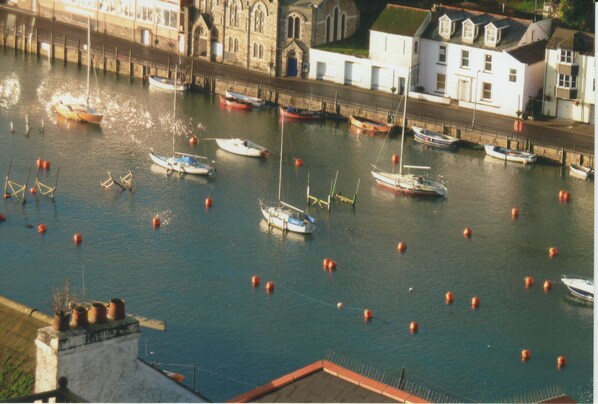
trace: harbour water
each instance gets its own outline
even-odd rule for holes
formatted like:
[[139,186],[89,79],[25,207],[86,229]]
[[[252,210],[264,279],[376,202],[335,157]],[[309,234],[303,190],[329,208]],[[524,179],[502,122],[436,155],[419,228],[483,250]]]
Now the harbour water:
[[[303,207],[308,174],[312,193],[324,197],[338,170],[337,190],[350,197],[360,179],[356,208],[334,203],[331,212],[310,206],[309,213],[317,219],[315,234],[306,237],[269,230],[259,211],[258,198],[276,198],[281,124],[274,110],[241,112],[219,108],[217,97],[196,92],[178,95],[175,126],[173,122],[173,94],[151,90],[140,82],[92,72],[92,92],[95,106],[106,115],[100,127],[61,121],[54,115],[53,104],[64,92],[79,95],[85,91],[85,70],[6,51],[0,54],[0,172],[5,176],[12,158],[11,179],[22,184],[33,165],[29,187],[33,184],[37,157],[51,161],[51,170],[40,172],[40,181],[52,185],[60,168],[56,202],[29,195],[25,206],[13,199],[3,200],[0,209],[9,219],[0,224],[0,294],[50,313],[50,292],[69,276],[75,288],[85,287],[87,300],[126,299],[128,312],[166,321],[167,331],[142,330],[139,356],[187,376],[185,384],[192,385],[195,365],[195,387],[211,400],[224,401],[333,353],[395,377],[405,368],[407,378],[435,391],[470,401],[495,402],[556,387],[580,402],[593,402],[593,306],[572,298],[560,280],[560,274],[593,275],[594,215],[594,183],[571,178],[565,168],[541,165],[519,166],[485,158],[482,149],[439,150],[426,148],[406,138],[404,163],[432,166],[431,175],[442,174],[449,190],[447,199],[423,199],[394,195],[375,186],[370,173],[372,163],[391,169],[391,155],[399,152],[400,135],[384,143],[384,137],[359,134],[343,122],[285,123],[284,190],[287,202]],[[217,174],[212,178],[170,176],[150,163],[148,149],[171,154],[174,125],[176,150],[205,155],[216,161]],[[267,161],[245,158],[220,151],[214,141],[202,140],[193,148],[187,141],[194,134],[201,138],[246,137],[271,149],[272,155]],[[102,190],[100,183],[111,172],[117,178],[132,170],[139,187],[134,193]],[[332,274],[321,269],[325,257],[333,258],[339,266]],[[560,189],[571,192],[570,204],[558,202]],[[533,358],[522,364],[520,350],[529,348]],[[558,370],[555,362],[560,355],[567,357],[567,367]],[[259,289],[249,286],[253,274],[263,279]],[[365,323],[362,312],[367,308],[375,313],[372,321]],[[150,220],[159,214],[162,226],[154,231]],[[273,280],[276,290],[267,296],[264,283]],[[524,277],[533,276],[537,284],[526,290]],[[419,322],[419,333],[409,334],[410,321]],[[456,301],[448,306],[443,298],[450,289]],[[480,296],[480,308],[471,310],[471,297]],[[44,236],[35,232],[39,222],[48,225]],[[553,289],[545,294],[541,284],[552,279]],[[75,232],[83,235],[82,245],[72,245]],[[396,253],[400,240],[408,244],[405,254]],[[549,259],[548,248],[558,247],[559,256]],[[469,240],[461,234],[466,226],[474,232]],[[206,210],[204,200],[211,196],[215,206]],[[292,158],[301,158],[305,165],[296,169]],[[510,218],[513,206],[520,210],[519,219]],[[30,125],[29,136],[24,135],[26,114]]]

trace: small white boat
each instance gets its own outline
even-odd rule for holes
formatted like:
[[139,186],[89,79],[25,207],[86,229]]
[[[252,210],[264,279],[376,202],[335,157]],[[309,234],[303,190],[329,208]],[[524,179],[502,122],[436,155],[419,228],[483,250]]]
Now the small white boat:
[[573,295],[582,299],[592,302],[594,301],[594,288],[593,279],[592,279],[563,275],[561,281],[564,283],[571,293]]
[[582,166],[582,165],[575,163],[571,163],[570,166],[570,175],[579,178],[584,179],[588,179],[592,174],[593,176],[593,171],[591,168]]
[[206,157],[192,155],[183,153],[176,153],[171,157],[163,156],[156,153],[150,147],[150,159],[156,164],[168,170],[183,173],[198,175],[205,175],[209,176],[216,172],[212,162],[210,162]]
[[440,133],[429,130],[421,127],[413,126],[412,128],[414,132],[414,139],[419,142],[432,146],[438,147],[447,148],[453,147],[459,144],[460,140],[458,138]]
[[268,149],[253,142],[247,139],[235,138],[229,139],[221,138],[217,138],[216,141],[219,147],[228,152],[240,155],[254,157],[267,157],[268,153]]
[[250,104],[257,108],[263,107],[265,105],[265,101],[262,99],[255,97],[249,96],[245,94],[228,90],[226,90],[225,93],[225,97],[228,98],[232,98],[240,101],[246,103]]
[[535,154],[510,149],[497,146],[490,144],[484,145],[486,154],[489,156],[507,161],[508,161],[526,164],[530,164],[536,162],[537,158]]
[[[376,168],[371,173],[378,184],[395,192],[420,196],[440,196],[447,197],[448,191],[446,187],[442,182],[433,180],[421,175],[396,173],[392,173]],[[428,167],[404,166],[407,168],[430,168]]]
[[148,78],[150,86],[160,89],[174,91],[172,90],[180,91],[184,91],[189,89],[189,83],[177,82],[175,87],[175,81],[169,78],[155,75],[150,75]]

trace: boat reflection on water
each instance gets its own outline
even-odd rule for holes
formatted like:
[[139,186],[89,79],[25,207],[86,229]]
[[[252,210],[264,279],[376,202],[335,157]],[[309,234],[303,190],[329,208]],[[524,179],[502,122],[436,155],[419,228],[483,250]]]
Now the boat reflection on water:
[[268,236],[270,240],[279,242],[283,242],[287,240],[297,243],[305,244],[309,238],[311,241],[315,236],[306,237],[304,234],[296,233],[289,231],[283,231],[275,227],[269,226],[267,221],[263,218],[261,218],[259,225],[260,232]]
[[86,134],[103,135],[102,127],[99,125],[82,121],[71,120],[66,118],[58,113],[55,113],[56,124],[60,126],[61,128],[65,128],[74,132],[84,133]]

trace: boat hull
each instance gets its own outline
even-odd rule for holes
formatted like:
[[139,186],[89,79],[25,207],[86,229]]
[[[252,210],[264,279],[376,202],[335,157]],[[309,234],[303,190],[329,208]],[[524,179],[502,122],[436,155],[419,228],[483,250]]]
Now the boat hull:
[[589,178],[592,173],[592,169],[580,165],[575,163],[571,163],[573,164],[570,164],[570,175],[584,180]]
[[435,147],[444,148],[450,148],[455,147],[460,143],[460,139],[450,136],[435,132],[422,128],[417,127],[413,127],[414,136],[414,140],[415,140],[421,143]]
[[218,146],[224,150],[231,153],[251,157],[266,157],[268,153],[267,149],[252,142],[244,139],[234,138],[236,139],[216,139]]
[[299,120],[320,120],[324,118],[322,111],[306,110],[301,109],[297,109],[289,111],[289,109],[281,106],[280,105],[279,110],[282,117],[287,118]]
[[592,302],[594,301],[594,285],[592,280],[581,278],[576,278],[564,276],[561,280],[564,283],[571,293],[573,295],[581,299]]
[[428,179],[424,177],[411,174],[406,174],[390,173],[383,171],[371,171],[372,175],[380,186],[398,193],[420,196],[432,196],[436,197],[440,196],[445,197],[448,195],[448,190],[442,183]]
[[357,128],[365,131],[377,133],[386,133],[394,130],[399,126],[395,125],[376,121],[363,117],[354,115],[350,115],[349,119],[351,124]]
[[103,115],[98,113],[92,108],[90,108],[82,104],[70,104],[61,102],[55,105],[55,109],[57,113],[68,120],[71,120],[98,124],[103,120]]
[[226,90],[225,93],[225,97],[227,98],[231,98],[236,99],[249,104],[257,108],[261,108],[265,105],[265,101],[259,98],[255,97],[248,96],[248,95],[232,91]]
[[518,151],[489,144],[486,144],[484,147],[487,155],[495,158],[518,163],[525,164],[531,164],[536,162],[537,158],[535,154]]
[[238,99],[223,96],[219,94],[219,99],[220,105],[229,108],[248,111],[252,109],[253,108],[252,104],[237,100]]
[[[149,86],[159,89],[173,91],[175,90],[175,84],[174,80],[165,77],[159,76],[149,76],[148,80],[149,80]],[[176,91],[185,91],[189,89],[189,85],[185,83],[177,83],[176,87]]]
[[157,165],[162,167],[168,170],[175,171],[181,173],[191,174],[196,175],[212,175],[214,171],[215,171],[213,167],[199,162],[195,165],[181,163],[180,159],[172,157],[167,157],[159,155],[155,153],[151,149],[150,154],[151,160]]
[[315,225],[304,218],[299,212],[295,212],[287,208],[280,206],[269,205],[260,200],[260,206],[263,217],[267,220],[269,226],[277,228],[283,231],[288,231],[301,234],[310,234],[316,229]]

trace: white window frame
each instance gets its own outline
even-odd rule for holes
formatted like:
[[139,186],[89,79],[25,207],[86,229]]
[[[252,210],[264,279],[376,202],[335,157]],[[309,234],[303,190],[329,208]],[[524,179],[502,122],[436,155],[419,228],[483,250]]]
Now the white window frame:
[[[482,94],[481,99],[484,100],[491,101],[492,99],[492,83],[488,82],[482,82]],[[489,86],[489,88],[486,88],[486,86]]]
[[469,69],[470,67],[470,54],[469,50],[463,49],[461,51],[461,60],[460,67],[462,68]]
[[517,70],[511,68],[509,71],[509,82],[516,82],[517,80]]
[[463,29],[462,38],[465,39],[473,41],[475,29],[473,22],[470,21],[472,20],[467,20],[461,25],[463,25]]
[[492,71],[492,67],[493,59],[492,54],[485,54],[484,61],[484,71],[486,72],[490,72]]
[[560,52],[559,59],[559,63],[564,64],[573,64],[574,56],[574,52],[569,50],[561,49]]
[[438,63],[445,64],[446,64],[447,56],[447,46],[445,45],[440,45],[439,48],[438,59]]
[[[443,94],[446,90],[446,74],[442,73],[437,73],[436,84],[436,91],[443,92]],[[440,80],[441,76],[443,76],[443,80]],[[440,83],[442,83],[442,87],[440,87]]]
[[492,25],[488,25],[485,29],[485,43],[495,45],[498,41],[498,32],[497,28]]
[[446,15],[442,17],[441,17],[439,21],[439,35],[442,37],[450,38],[452,32],[451,25],[452,27],[452,22]]
[[577,89],[577,76],[571,76],[562,74],[558,74],[557,79],[557,87],[561,88],[572,89]]

